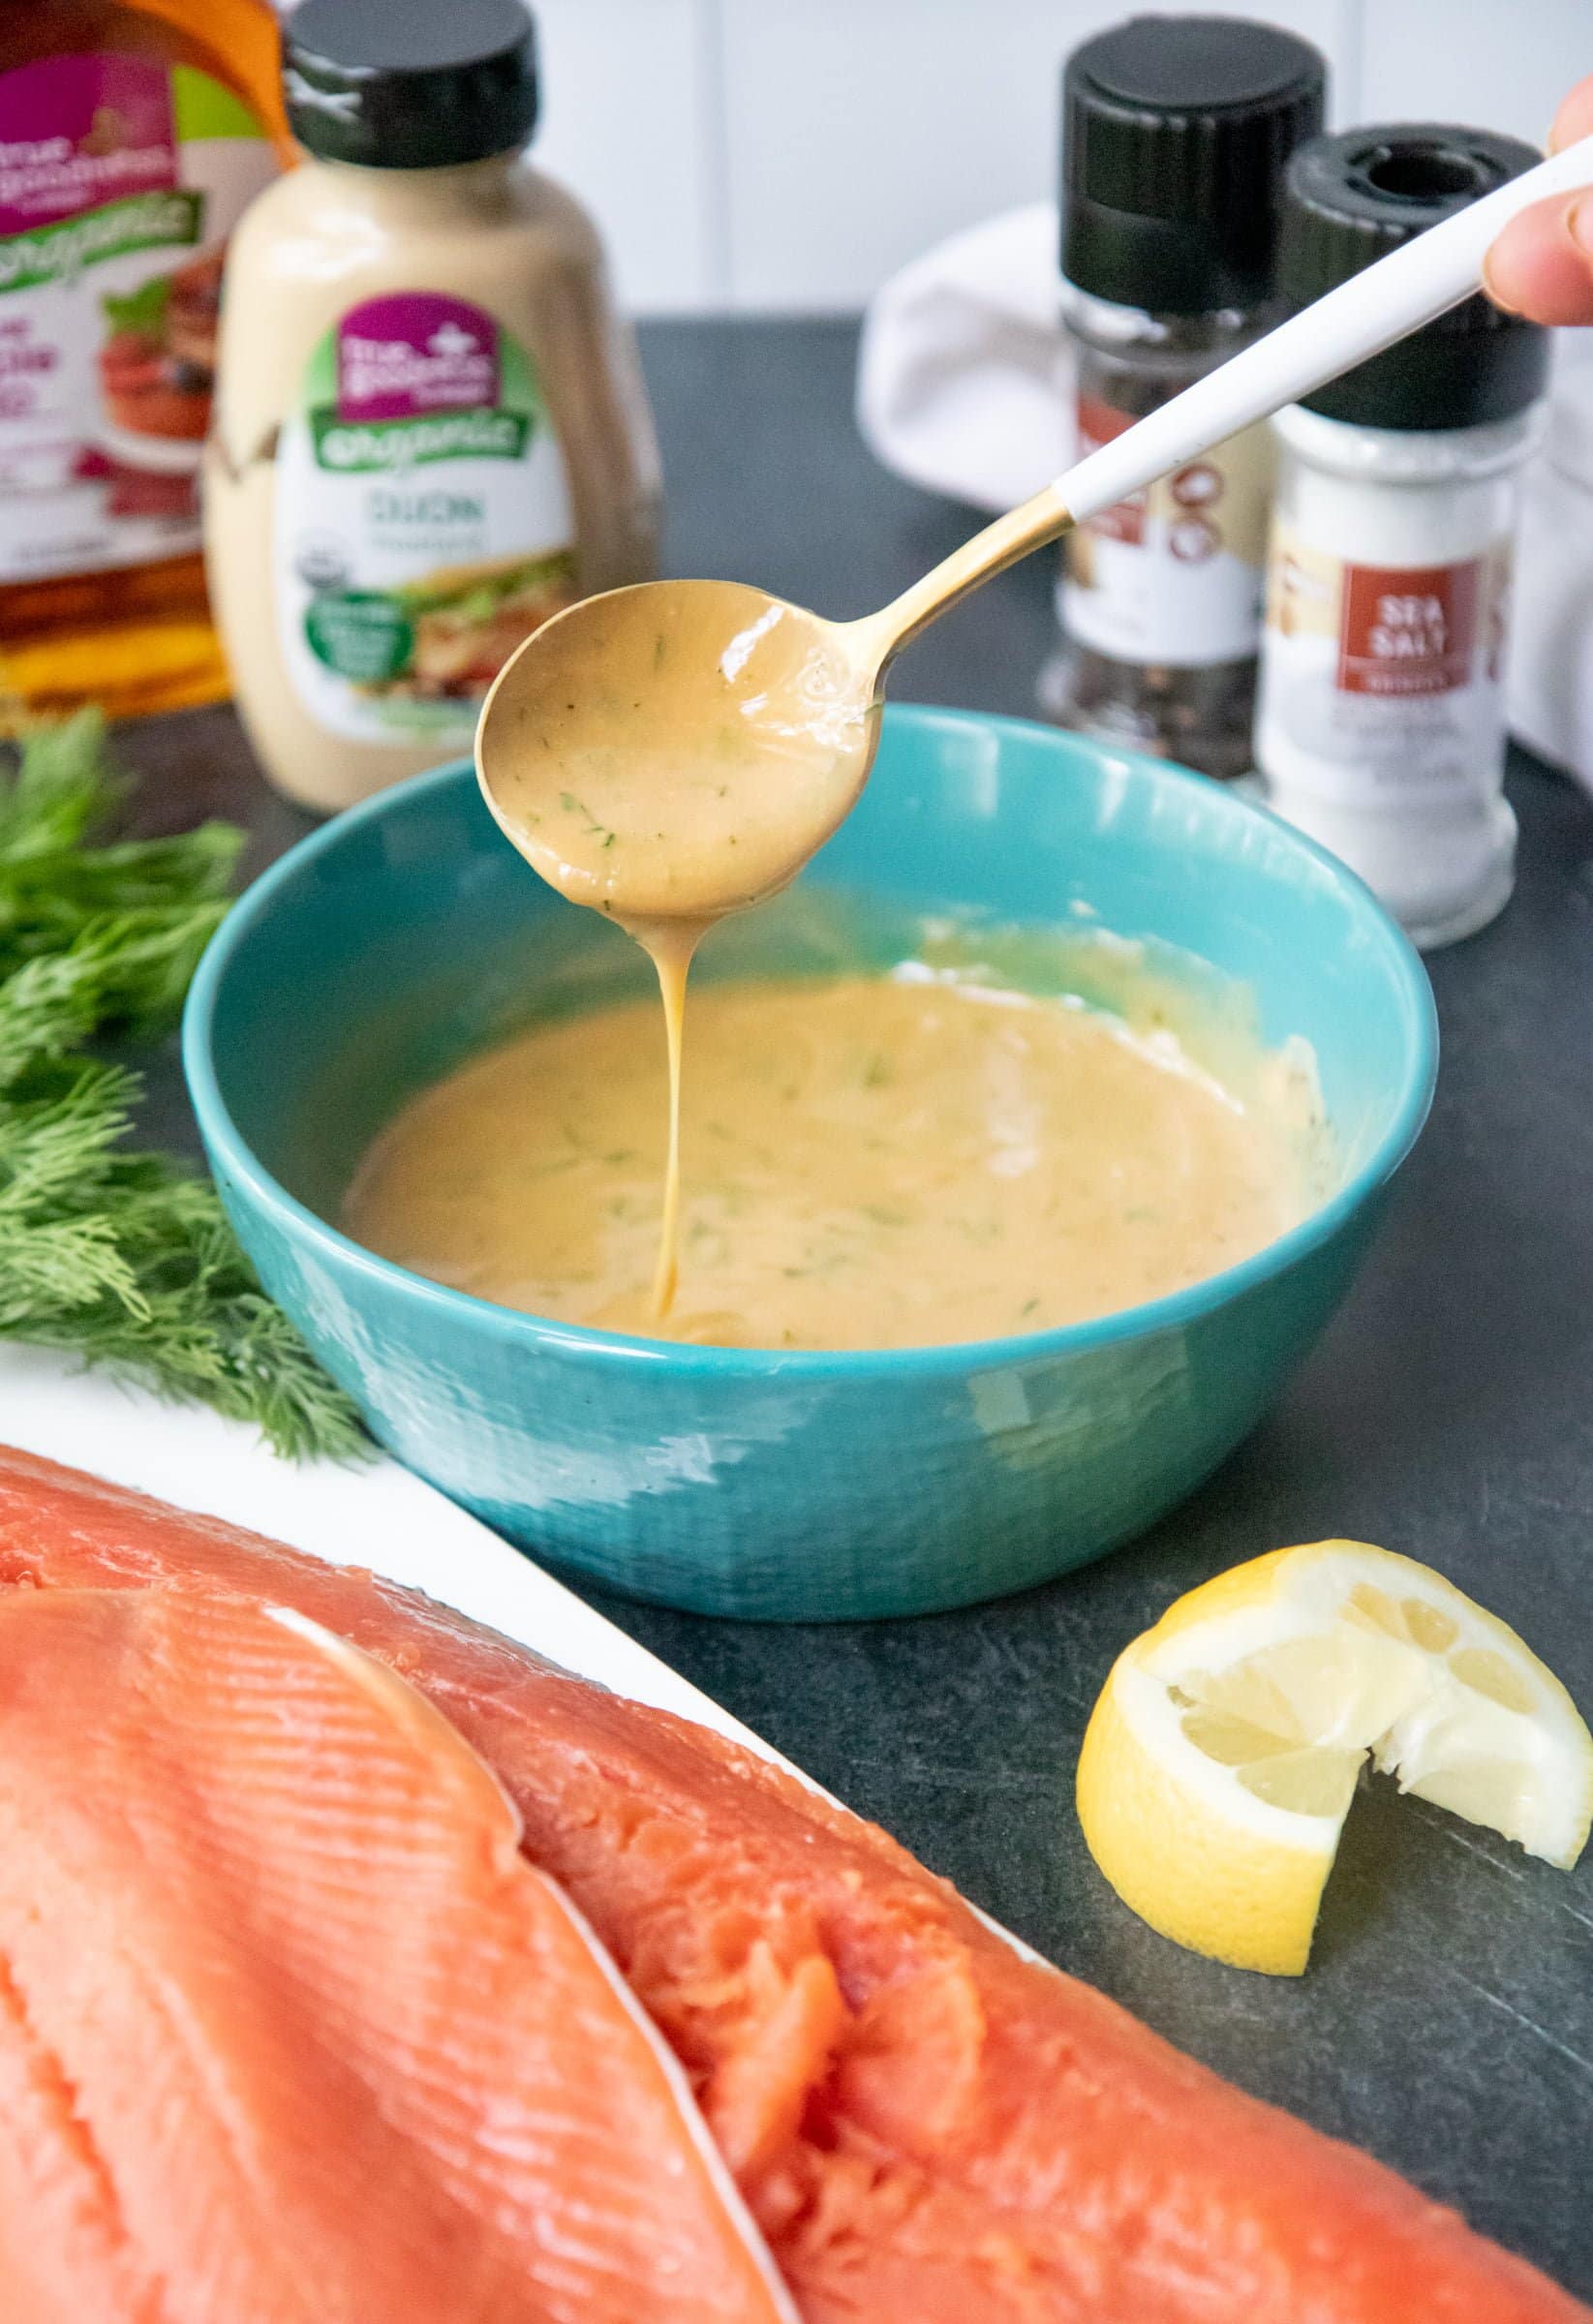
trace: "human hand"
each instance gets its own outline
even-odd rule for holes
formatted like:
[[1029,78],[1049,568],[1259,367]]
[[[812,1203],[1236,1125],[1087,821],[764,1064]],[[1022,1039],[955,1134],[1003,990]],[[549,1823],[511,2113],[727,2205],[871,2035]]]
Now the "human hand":
[[[1532,205],[1513,219],[1494,241],[1486,264],[1484,285],[1492,300],[1507,311],[1547,324],[1593,324],[1593,190],[1585,189]],[[1593,133],[1593,79],[1591,76],[1572,91],[1558,110],[1549,138],[1550,153]]]

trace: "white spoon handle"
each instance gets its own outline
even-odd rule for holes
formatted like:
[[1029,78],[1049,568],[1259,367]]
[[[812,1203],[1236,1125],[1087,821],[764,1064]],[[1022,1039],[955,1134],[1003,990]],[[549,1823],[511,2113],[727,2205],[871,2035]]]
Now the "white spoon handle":
[[1593,183],[1593,137],[1586,137],[1362,270],[1057,477],[1051,490],[1078,521],[1092,516],[1371,356],[1479,290],[1486,251],[1509,218],[1539,200]]

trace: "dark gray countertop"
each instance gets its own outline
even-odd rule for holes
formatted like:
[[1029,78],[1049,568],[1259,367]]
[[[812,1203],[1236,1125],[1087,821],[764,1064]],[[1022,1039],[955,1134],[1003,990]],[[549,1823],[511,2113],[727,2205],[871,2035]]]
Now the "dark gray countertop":
[[[1593,1709],[1593,803],[1518,755],[1511,783],[1522,835],[1519,893],[1495,928],[1431,961],[1445,1045],[1436,1109],[1354,1297],[1271,1419],[1199,1495],[1142,1543],[1034,1595],[953,1615],[889,1625],[780,1629],[719,1623],[594,1596],[609,1614],[861,1812],[881,1821],[1010,1928],[1238,2082],[1368,2148],[1580,2292],[1593,2297],[1593,1860],[1568,1878],[1378,1782],[1355,1805],[1306,1979],[1277,1983],[1202,1962],[1159,1940],[1116,1902],[1087,1857],[1071,1799],[1084,1721],[1116,1652],[1179,1593],[1220,1567],[1281,1544],[1345,1533],[1428,1560],[1514,1624]],[[855,333],[849,322],[657,323],[643,337],[667,465],[671,570],[745,576],[838,617],[881,604],[971,530],[970,513],[889,479],[860,446],[849,415]],[[1051,633],[1048,570],[1039,559],[986,589],[929,634],[899,665],[895,695],[1026,714]],[[255,869],[308,826],[259,783],[230,712],[202,712],[128,730],[152,825],[224,811],[251,825]],[[192,1146],[173,1060],[155,1074],[152,1129]]]

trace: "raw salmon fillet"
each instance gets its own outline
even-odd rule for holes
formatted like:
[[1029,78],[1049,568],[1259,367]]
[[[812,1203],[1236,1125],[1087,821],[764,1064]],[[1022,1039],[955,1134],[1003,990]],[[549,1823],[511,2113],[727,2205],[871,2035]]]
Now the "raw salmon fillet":
[[298,1614],[174,1582],[145,1591],[0,1592],[0,2309],[9,2324],[765,2324],[797,2322],[672,2058],[567,1900],[520,1851],[516,1814],[488,1767],[413,1687]]
[[1587,2324],[1588,2310],[1366,2156],[1228,2087],[1088,1987],[1022,1958],[889,1838],[720,1738],[572,1679],[418,1596],[20,1454],[0,1452],[0,1584],[134,1589],[180,1577],[293,1605],[414,1680],[495,1769],[522,1815],[525,1851],[560,1882],[594,1927],[691,2077],[711,2126],[809,2324]]

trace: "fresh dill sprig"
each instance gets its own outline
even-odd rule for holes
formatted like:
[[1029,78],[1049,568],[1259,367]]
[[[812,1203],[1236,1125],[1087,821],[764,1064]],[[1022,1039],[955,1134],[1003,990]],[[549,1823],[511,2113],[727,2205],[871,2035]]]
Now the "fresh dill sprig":
[[224,914],[243,835],[219,822],[166,840],[116,841],[106,837],[124,791],[107,761],[102,720],[90,713],[28,736],[14,776],[0,776],[0,1334],[66,1350],[175,1399],[198,1399],[257,1425],[281,1453],[346,1457],[370,1449],[353,1406],[317,1363],[292,1324],[264,1295],[208,1179],[128,1143],[141,1086],[136,1074],[94,1058],[86,1045],[107,1032],[156,1036],[173,1023],[201,952]]

